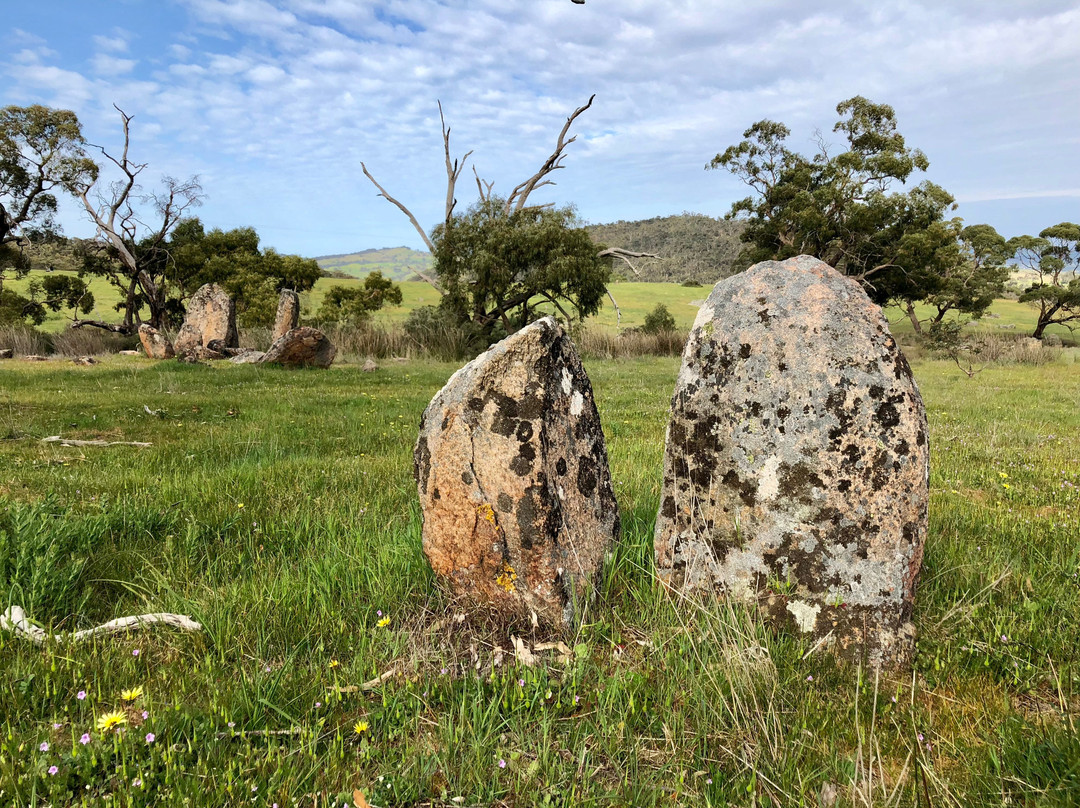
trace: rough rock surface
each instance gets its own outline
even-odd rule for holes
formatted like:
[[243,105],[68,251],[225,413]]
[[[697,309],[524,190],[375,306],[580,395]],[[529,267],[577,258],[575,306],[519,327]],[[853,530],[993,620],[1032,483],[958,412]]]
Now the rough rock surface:
[[283,336],[275,340],[260,361],[262,363],[278,364],[291,367],[313,366],[323,368],[329,367],[336,355],[336,346],[319,330],[306,326],[290,330]]
[[665,450],[663,491],[654,539],[660,577],[677,591],[714,590],[759,603],[772,619],[820,639],[843,657],[886,666],[905,662],[913,648],[912,605],[927,527],[928,445],[924,405],[910,370],[881,313],[856,284],[815,258],[801,256],[781,262],[764,262],[717,284],[699,314],[688,340],[673,400]]
[[574,625],[593,596],[605,556],[619,536],[620,525],[603,435],[588,378],[567,335],[553,319],[545,317],[505,339],[455,373],[425,410],[414,454],[415,471],[423,514],[423,549],[437,575],[464,601],[508,620],[534,614],[545,623],[559,627]]
[[294,291],[287,288],[281,291],[273,329],[271,337],[271,342],[275,341],[299,326],[300,300],[298,294]]
[[233,348],[238,347],[238,333],[236,325],[235,304],[223,288],[215,284],[206,284],[198,289],[188,302],[186,317],[174,344],[174,352],[179,356],[195,353],[195,349],[199,347],[206,348],[212,340],[223,340],[225,345]]
[[26,361],[47,361],[47,357],[42,355],[26,355],[22,358]]
[[13,358],[14,354],[14,350],[10,348],[5,349],[0,349],[0,359],[9,359]]
[[141,324],[138,330],[139,337],[145,353],[147,357],[158,360],[170,359],[175,356],[173,346],[164,334],[147,324]]
[[265,356],[265,352],[250,349],[242,350],[238,353],[230,358],[229,361],[236,364],[256,364],[261,362]]
[[370,359],[367,359],[362,367],[362,372],[368,372],[368,373],[377,371],[379,368],[378,364],[374,360]]
[[82,356],[76,357],[71,360],[74,364],[82,366],[92,366],[98,364],[98,360],[91,356],[86,355]]

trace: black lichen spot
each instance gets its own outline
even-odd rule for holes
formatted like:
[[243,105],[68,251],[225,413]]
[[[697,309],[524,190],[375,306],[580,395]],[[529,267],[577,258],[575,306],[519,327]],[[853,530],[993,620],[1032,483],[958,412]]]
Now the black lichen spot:
[[467,408],[475,412],[479,412],[483,410],[484,406],[484,400],[478,397],[473,397],[468,400],[467,404]]
[[751,348],[750,344],[746,343],[741,343],[739,354],[740,358],[745,359],[749,358],[751,354]]
[[905,541],[912,545],[916,544],[919,535],[919,531],[916,524],[910,522],[903,524],[902,534]]
[[523,477],[528,475],[532,470],[532,466],[529,460],[520,454],[512,459],[509,464],[509,469],[519,476]]
[[591,497],[596,488],[598,480],[596,461],[591,457],[586,455],[579,458],[578,472],[577,477],[577,487],[579,492],[586,497]]
[[788,369],[788,365],[786,364],[787,363],[782,361],[778,363],[778,368],[780,372],[784,372]]
[[878,406],[875,415],[875,419],[882,428],[889,429],[896,427],[900,422],[900,414],[895,404],[903,401],[903,395],[890,396],[889,400],[884,402]]
[[674,517],[676,512],[675,500],[674,497],[669,495],[664,500],[661,510],[661,514],[666,518],[670,519]]
[[533,499],[533,488],[529,487],[524,493],[517,507],[516,520],[518,525],[519,535],[522,550],[529,550],[540,537],[536,522],[537,517],[535,505]]
[[500,512],[511,512],[513,508],[513,502],[511,497],[505,492],[500,492],[497,498],[497,507]]
[[515,434],[519,442],[526,442],[530,440],[534,433],[533,426],[531,422],[527,420],[523,420],[518,423]]
[[925,431],[921,427],[917,434],[916,439],[916,443],[919,447],[925,445],[926,441],[926,436]]
[[851,481],[848,479],[843,479],[838,482],[837,486],[837,490],[841,493],[845,493],[851,489],[852,485]]
[[771,319],[771,318],[766,308],[758,311],[758,317],[759,321],[763,324],[768,325]]
[[517,410],[517,416],[524,419],[534,420],[542,415],[544,408],[544,403],[541,397],[534,395],[527,395],[520,400]]
[[471,485],[474,479],[472,474],[467,470],[462,472],[461,477],[462,482],[467,485]]
[[[912,377],[912,372],[904,354],[897,349],[894,364],[894,375],[897,380],[910,380]],[[895,342],[890,339],[891,344],[890,348],[895,347]]]
[[565,475],[568,467],[565,458],[559,457],[556,463],[556,471],[559,476]]
[[434,488],[432,494],[433,499],[436,500],[441,500],[441,494],[438,488]]
[[809,465],[801,463],[793,465],[782,463],[779,468],[779,490],[784,495],[795,499],[804,504],[812,504],[814,500],[812,493],[813,488],[824,488],[825,484]]
[[869,389],[869,393],[870,397],[876,400],[880,400],[884,395],[884,388],[879,385],[872,385]]
[[750,408],[750,412],[753,417],[760,417],[761,412],[762,408],[760,402],[752,402]]
[[490,428],[492,432],[504,437],[510,437],[514,432],[517,427],[517,420],[507,415],[502,409],[496,411]]
[[902,439],[896,448],[896,454],[900,456],[907,456],[910,452],[910,448],[908,442]]
[[862,455],[862,452],[859,446],[855,443],[850,443],[841,451],[847,463],[853,466],[859,461]]
[[449,413],[447,413],[444,417],[441,424],[441,430],[444,431],[448,428],[450,420]]
[[756,503],[756,496],[758,487],[755,481],[749,479],[745,480],[741,479],[735,470],[729,469],[722,478],[723,483],[729,487],[737,491],[742,502],[749,507],[753,507]]
[[791,413],[791,409],[785,406],[781,406],[776,410],[777,417],[781,420],[785,420]]
[[418,440],[414,455],[414,472],[423,495],[427,493],[427,486],[430,468],[431,455],[427,440],[425,436],[421,436]]

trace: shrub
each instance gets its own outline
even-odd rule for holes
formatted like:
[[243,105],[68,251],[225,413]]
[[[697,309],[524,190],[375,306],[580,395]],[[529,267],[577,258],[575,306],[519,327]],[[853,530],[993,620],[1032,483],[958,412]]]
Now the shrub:
[[659,303],[654,308],[645,318],[644,324],[641,329],[645,333],[654,335],[676,331],[676,324],[674,318],[663,303]]

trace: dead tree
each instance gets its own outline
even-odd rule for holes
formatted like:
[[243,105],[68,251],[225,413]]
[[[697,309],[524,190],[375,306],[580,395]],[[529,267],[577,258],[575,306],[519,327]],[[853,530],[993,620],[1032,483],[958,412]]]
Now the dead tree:
[[[556,183],[549,176],[562,168],[566,148],[576,140],[576,135],[568,137],[570,129],[577,118],[591,107],[595,97],[594,93],[586,103],[573,111],[568,117],[558,135],[554,150],[534,174],[513,188],[504,203],[504,215],[528,209],[552,207],[552,203],[528,205],[529,198],[536,189]],[[450,128],[446,125],[442,105],[438,102],[444,150],[447,184],[443,224],[449,226],[457,200],[455,195],[457,182],[473,150],[468,151],[459,159],[452,159],[450,147]],[[363,173],[379,191],[379,195],[402,211],[412,224],[431,253],[435,255],[436,247],[413,213],[402,203],[388,193],[361,161]],[[602,257],[616,257],[628,263],[636,274],[638,270],[630,263],[629,258],[658,257],[651,254],[637,253],[619,248],[609,248],[597,254]],[[485,202],[492,200],[494,183],[482,179],[473,165],[473,171],[480,201]],[[444,292],[436,279],[421,273],[417,273],[438,291]],[[621,310],[608,290],[607,295],[615,307],[617,318],[621,323]],[[564,311],[555,300],[558,310]]]
[[[169,236],[188,210],[201,204],[202,189],[197,176],[181,181],[167,176],[162,178],[162,190],[144,193],[137,180],[148,164],[135,162],[129,157],[131,116],[114,104],[121,117],[124,136],[123,150],[118,158],[98,145],[103,156],[119,170],[121,177],[91,198],[96,182],[78,188],[76,192],[97,229],[97,239],[101,253],[88,263],[90,272],[105,276],[123,295],[124,318],[120,324],[96,320],[73,319],[72,327],[91,326],[126,334],[133,333],[141,322],[140,309],[144,302],[149,310],[148,325],[160,329],[167,325],[168,305],[168,282],[163,270],[169,263],[166,245]],[[136,202],[148,206],[153,210],[153,223],[140,217]]]

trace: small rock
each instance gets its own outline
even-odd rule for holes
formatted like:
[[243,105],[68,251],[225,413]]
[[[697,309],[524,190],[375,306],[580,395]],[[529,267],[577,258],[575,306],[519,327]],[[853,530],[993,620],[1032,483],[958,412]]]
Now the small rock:
[[1043,335],[1043,344],[1048,347],[1062,347],[1063,341],[1059,335],[1053,333],[1049,333]]
[[236,364],[253,364],[262,362],[265,356],[265,352],[250,349],[246,349],[231,357],[229,361]]
[[14,350],[10,348],[0,349],[0,359],[12,359],[14,355]]
[[76,357],[71,360],[74,364],[82,366],[91,366],[99,363],[97,360],[91,356],[82,356],[80,357]]
[[206,344],[206,348],[218,354],[222,357],[233,357],[241,354],[250,349],[243,349],[235,347],[231,347],[226,344],[225,340],[215,339]]
[[126,356],[144,356],[146,353],[136,350],[120,350],[117,355]]
[[461,599],[505,619],[536,617],[553,626],[574,626],[593,597],[604,559],[619,536],[620,526],[602,430],[590,383],[571,342],[561,327],[550,317],[531,324],[496,345],[455,373],[425,410],[413,459],[423,515],[422,547],[437,576]]
[[371,359],[367,359],[362,367],[362,372],[374,372],[378,370],[379,366]]
[[260,361],[262,363],[283,365],[289,367],[297,367],[312,366],[322,368],[329,367],[336,355],[336,346],[319,330],[306,326],[293,329],[274,342]]
[[170,359],[175,356],[173,346],[164,334],[147,324],[140,324],[138,331],[139,337],[145,353],[147,357],[158,360]]
[[279,301],[271,337],[272,342],[284,336],[290,331],[298,327],[299,322],[300,302],[298,294],[290,289],[283,289],[280,294]]
[[47,357],[40,355],[26,355],[22,358],[26,361],[37,362],[43,361],[47,361]]

